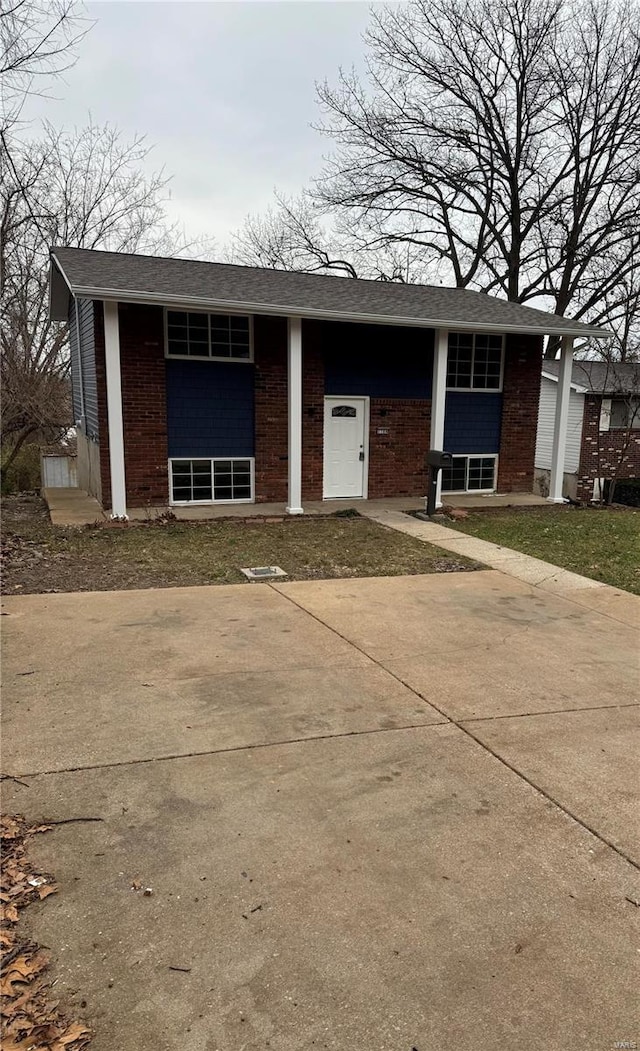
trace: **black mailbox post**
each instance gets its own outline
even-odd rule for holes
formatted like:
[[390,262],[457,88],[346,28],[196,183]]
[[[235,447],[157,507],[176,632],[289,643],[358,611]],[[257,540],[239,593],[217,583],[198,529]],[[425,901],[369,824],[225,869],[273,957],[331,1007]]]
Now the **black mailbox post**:
[[443,467],[451,464],[452,460],[452,454],[450,453],[431,449],[427,455],[427,464],[429,471],[428,486],[427,505],[426,510],[428,515],[432,516],[436,510],[437,485],[438,473]]

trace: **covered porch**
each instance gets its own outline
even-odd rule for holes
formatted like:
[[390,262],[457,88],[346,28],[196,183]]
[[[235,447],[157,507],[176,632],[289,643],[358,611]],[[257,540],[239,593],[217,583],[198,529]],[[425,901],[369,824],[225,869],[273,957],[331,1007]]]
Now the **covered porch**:
[[[190,521],[231,518],[262,519],[284,518],[288,513],[285,503],[265,503],[261,504],[236,504],[181,507],[154,506],[147,508],[130,508],[128,519],[132,521],[153,521],[170,511],[179,520]],[[80,526],[103,522],[109,519],[108,513],[104,512],[97,500],[83,490],[76,488],[44,488],[43,495],[49,509],[52,524],[62,526]],[[323,516],[351,510],[362,513],[388,510],[405,512],[424,510],[425,498],[396,497],[381,499],[344,499],[309,501],[305,503],[304,514],[308,516]],[[450,497],[445,493],[445,506],[468,509],[545,506],[549,500],[533,494],[492,494],[461,494]]]
[[[287,455],[279,458],[286,461],[287,482],[284,512],[289,515],[326,514],[335,503],[337,509],[351,506],[349,499],[333,500],[329,491],[321,501],[303,498],[303,419],[305,414],[303,352],[303,316],[287,316],[286,401]],[[111,518],[143,518],[151,512],[149,508],[128,507],[125,461],[125,449],[122,406],[120,330],[117,301],[104,299],[104,327],[109,454],[112,499]],[[424,325],[396,321],[396,326],[423,329],[433,340],[433,364],[429,366],[431,381],[429,444],[430,449],[446,450],[445,421],[447,408],[447,368],[450,332],[448,328],[426,329]],[[573,337],[564,335],[561,340],[561,359],[557,394],[549,502],[563,502],[562,490],[573,350]],[[266,503],[244,505],[208,504],[203,507],[174,506],[173,510],[178,518],[245,517],[265,514]],[[460,506],[488,506],[487,497],[503,498],[485,490],[476,495],[472,492],[446,494],[446,500]],[[363,489],[358,495],[357,504],[368,498],[367,473],[369,469],[367,420],[359,459],[365,462]],[[499,325],[462,323],[464,330],[496,335]],[[529,493],[524,493],[524,503],[544,503]],[[441,481],[438,477],[437,506],[442,506]],[[506,498],[508,504],[517,503],[515,493]],[[278,503],[272,513],[279,514],[283,511]],[[397,498],[403,504],[412,503],[405,498]],[[507,333],[517,331],[506,325]]]

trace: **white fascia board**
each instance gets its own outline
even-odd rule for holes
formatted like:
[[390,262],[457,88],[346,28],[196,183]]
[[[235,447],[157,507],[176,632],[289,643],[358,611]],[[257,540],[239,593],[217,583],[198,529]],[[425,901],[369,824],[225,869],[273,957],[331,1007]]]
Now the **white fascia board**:
[[591,330],[549,327],[541,328],[516,324],[493,324],[459,321],[448,318],[418,318],[357,313],[272,304],[184,297],[141,291],[106,289],[78,285],[74,290],[74,294],[84,298],[118,302],[160,305],[170,308],[231,313],[257,314],[325,320],[333,320],[406,327],[433,328],[446,328],[451,331],[465,331],[495,333],[510,333],[575,337],[608,338],[613,334],[606,330],[596,328]]
[[[570,386],[574,391],[578,393],[583,394],[589,393],[589,389],[572,381]],[[558,376],[552,373],[542,370],[542,377],[557,383],[558,381]]]
[[[74,294],[71,285],[57,259],[53,254],[50,260],[49,285],[49,317],[55,321],[67,321],[69,312],[69,297],[73,298]],[[65,285],[67,290],[66,297],[64,293]]]

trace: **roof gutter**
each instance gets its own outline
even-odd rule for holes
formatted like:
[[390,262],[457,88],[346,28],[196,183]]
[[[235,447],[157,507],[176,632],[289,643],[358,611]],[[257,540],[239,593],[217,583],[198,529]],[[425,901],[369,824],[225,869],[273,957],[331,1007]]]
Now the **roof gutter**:
[[[589,392],[589,388],[583,386],[572,380],[571,383],[571,388],[578,393],[584,394]],[[542,377],[554,382],[558,383],[558,376],[553,373],[542,369]]]

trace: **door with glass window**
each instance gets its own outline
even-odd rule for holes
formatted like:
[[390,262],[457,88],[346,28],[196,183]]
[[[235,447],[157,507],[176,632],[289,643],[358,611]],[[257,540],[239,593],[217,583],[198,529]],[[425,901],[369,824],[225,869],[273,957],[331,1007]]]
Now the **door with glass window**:
[[366,494],[366,476],[368,458],[367,439],[367,416],[368,398],[350,398],[326,397],[325,402],[324,427],[324,469],[323,498],[339,498],[362,497]]

